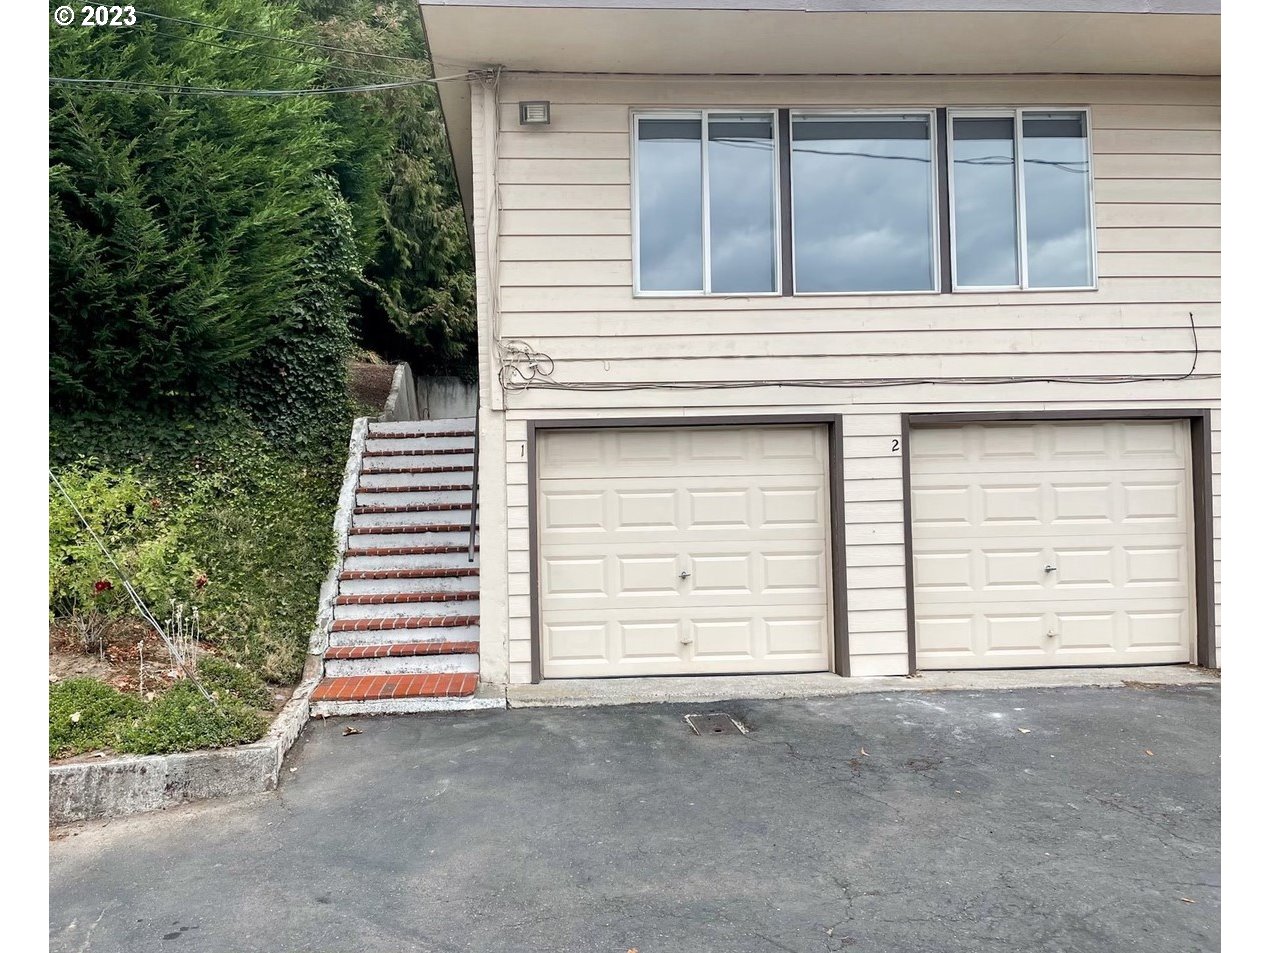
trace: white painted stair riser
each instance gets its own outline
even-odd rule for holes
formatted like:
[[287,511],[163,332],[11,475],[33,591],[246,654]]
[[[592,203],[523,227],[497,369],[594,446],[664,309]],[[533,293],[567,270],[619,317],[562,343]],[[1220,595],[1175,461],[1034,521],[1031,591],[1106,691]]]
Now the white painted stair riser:
[[479,576],[460,576],[444,577],[369,579],[347,579],[339,581],[339,595],[389,594],[394,593],[429,593],[479,590]]
[[404,526],[460,525],[469,526],[472,510],[448,509],[410,512],[366,513],[355,513],[352,519],[352,527],[374,526],[385,527]]
[[372,434],[367,437],[366,450],[370,451],[391,450],[407,450],[415,452],[424,452],[442,449],[455,449],[470,450],[473,445],[474,437],[424,436],[405,438],[378,438]]
[[396,421],[378,421],[369,423],[368,433],[372,435],[388,433],[401,433],[424,434],[455,431],[475,431],[475,420],[472,416],[458,418],[441,418],[426,420]]
[[[367,487],[403,487],[461,486],[460,493],[466,494],[466,498],[470,500],[472,475],[471,471],[451,470],[429,473],[377,473],[363,470],[360,476],[359,484],[363,489]],[[371,497],[380,494],[366,494]]]
[[332,630],[329,643],[334,646],[398,644],[431,641],[480,641],[479,625],[466,625],[462,626],[389,629],[380,630],[338,631]]
[[479,691],[475,696],[434,698],[430,697],[387,699],[368,701],[325,701],[315,702],[309,707],[313,717],[326,717],[387,714],[405,714],[452,711],[463,711],[506,708],[506,699],[500,694],[483,694]]
[[364,556],[346,555],[343,566],[348,570],[376,570],[467,567],[479,564],[479,550],[476,554],[476,563],[469,562],[466,538],[461,545],[461,552],[382,556]]
[[479,616],[480,599],[469,600],[449,600],[442,602],[431,601],[384,604],[354,605],[335,605],[334,616],[335,620],[346,619],[399,618],[404,617],[432,618],[464,615]]
[[444,505],[457,508],[474,503],[471,487],[459,490],[408,490],[397,492],[358,492],[356,499],[356,506],[427,506]]
[[[349,548],[383,548],[453,546],[468,547],[470,532],[466,527],[460,530],[434,531],[414,533],[384,533],[376,532],[349,536]],[[479,531],[476,540],[479,546]]]
[[[440,468],[473,467],[473,455],[470,451],[463,453],[431,454],[412,453],[403,455],[375,456],[364,456],[362,463],[362,476],[384,470],[394,470],[407,467]],[[466,445],[472,446],[469,438]]]
[[474,653],[459,654],[373,658],[355,659],[329,659],[325,661],[325,676],[330,677],[369,675],[377,675],[479,672],[479,656]]

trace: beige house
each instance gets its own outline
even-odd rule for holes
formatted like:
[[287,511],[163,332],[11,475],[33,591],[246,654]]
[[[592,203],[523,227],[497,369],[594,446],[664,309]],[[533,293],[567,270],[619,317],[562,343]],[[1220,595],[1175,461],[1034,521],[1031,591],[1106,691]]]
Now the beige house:
[[1218,663],[1219,283],[1219,20],[1217,0],[693,0],[422,0],[437,76],[469,75],[439,86],[476,254],[479,308],[480,673],[491,684],[615,676],[827,672],[855,678],[942,669]]

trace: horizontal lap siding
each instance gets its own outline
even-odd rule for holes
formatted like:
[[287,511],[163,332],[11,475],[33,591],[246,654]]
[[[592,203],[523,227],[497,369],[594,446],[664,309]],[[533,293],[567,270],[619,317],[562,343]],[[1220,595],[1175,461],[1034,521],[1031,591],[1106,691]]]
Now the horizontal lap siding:
[[[933,381],[999,375],[1182,374],[1191,366],[1194,316],[1201,374],[1218,372],[1220,345],[1220,116],[1217,81],[1188,78],[1049,77],[910,79],[634,79],[507,76],[500,90],[498,279],[501,335],[526,340],[555,360],[555,379],[567,382],[773,381],[760,389],[581,391],[532,390],[507,395],[505,449],[507,573],[511,677],[520,682],[530,677],[527,419],[696,414],[843,413],[848,617],[853,675],[896,674],[907,668],[901,460],[891,449],[904,412],[1217,406],[1220,385],[1213,379],[1109,385],[1021,383],[1005,386],[946,383],[839,389],[773,385],[779,380],[918,377]],[[1098,291],[788,297],[636,298],[632,295],[629,111],[631,107],[1030,105],[1090,105],[1093,139],[1099,284]],[[553,124],[546,130],[521,131],[514,104],[520,99],[551,99]],[[1214,419],[1214,470],[1218,470],[1220,432]]]

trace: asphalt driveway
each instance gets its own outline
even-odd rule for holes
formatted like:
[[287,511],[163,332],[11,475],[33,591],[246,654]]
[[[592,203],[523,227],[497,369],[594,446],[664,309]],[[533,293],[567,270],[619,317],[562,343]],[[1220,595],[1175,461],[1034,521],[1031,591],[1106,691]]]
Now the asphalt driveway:
[[[186,952],[602,951],[652,953],[747,953],[751,951],[1117,951],[1216,951],[1219,944],[1219,688],[1207,687],[879,693],[833,699],[485,712],[313,723],[284,769],[285,783],[268,795],[80,828],[51,842],[51,938],[53,951]],[[695,737],[682,718],[687,711],[730,711],[751,733]]]

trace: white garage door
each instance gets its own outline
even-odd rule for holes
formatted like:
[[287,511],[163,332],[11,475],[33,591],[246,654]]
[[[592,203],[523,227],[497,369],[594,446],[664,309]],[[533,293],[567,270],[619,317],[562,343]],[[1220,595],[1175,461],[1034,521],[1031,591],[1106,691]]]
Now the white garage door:
[[1101,421],[965,426],[914,430],[911,436],[911,495],[917,656],[918,668],[938,669],[1187,662],[1193,631],[1190,467],[1187,431],[1183,422]]
[[547,431],[538,438],[538,488],[539,602],[542,672],[545,677],[824,671],[830,666],[827,440],[824,429],[812,425]]

